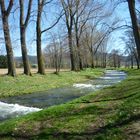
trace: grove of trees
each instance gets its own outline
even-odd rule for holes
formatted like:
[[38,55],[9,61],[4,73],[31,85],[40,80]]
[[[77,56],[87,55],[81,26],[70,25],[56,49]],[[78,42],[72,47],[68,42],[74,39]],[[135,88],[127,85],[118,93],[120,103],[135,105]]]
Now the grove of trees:
[[[140,14],[139,9],[137,9],[136,3],[140,5],[140,2],[136,0],[117,1],[113,0],[112,1],[102,0],[104,1],[96,0],[17,0],[19,1],[11,0],[0,0],[0,23],[1,21],[0,28],[2,35],[0,38],[4,41],[0,44],[6,51],[6,55],[2,56],[0,57],[4,62],[7,66],[8,70],[8,75],[16,76],[16,69],[14,53],[14,47],[15,45],[13,40],[16,38],[19,42],[17,46],[21,50],[23,67],[24,69],[24,74],[31,75],[31,65],[28,57],[29,55],[28,49],[29,49],[31,45],[28,40],[35,42],[33,47],[36,47],[36,51],[38,71],[39,74],[45,74],[45,67],[55,67],[57,75],[62,67],[66,68],[70,67],[71,71],[78,71],[82,70],[87,67],[95,68],[100,66],[104,68],[108,65],[112,67],[120,67],[122,59],[124,59],[122,52],[115,48],[114,47],[110,53],[108,51],[108,42],[115,31],[125,26],[124,32],[126,37],[121,38],[126,45],[124,52],[126,56],[127,54],[126,61],[129,57],[132,69],[135,61],[138,69],[139,68],[140,56]],[[123,1],[129,9],[127,9],[130,13],[131,25],[129,26],[125,25],[120,27],[119,24],[119,20],[113,14],[116,8],[120,6]],[[19,37],[14,36],[13,30],[10,28],[15,27],[15,33],[18,29]],[[6,56],[7,58],[5,61],[4,57]],[[47,40],[47,44],[45,41],[43,40]],[[45,48],[44,46],[45,42],[46,43]]]

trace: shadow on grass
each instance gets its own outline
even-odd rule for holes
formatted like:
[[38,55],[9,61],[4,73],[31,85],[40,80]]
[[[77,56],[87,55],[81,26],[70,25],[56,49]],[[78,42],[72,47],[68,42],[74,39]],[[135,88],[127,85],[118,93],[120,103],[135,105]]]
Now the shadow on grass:
[[135,96],[136,95],[140,94],[138,92],[136,93],[125,96],[117,98],[106,99],[98,100],[88,101],[90,100],[84,100],[80,102],[77,103],[92,103],[101,102],[114,101],[122,100],[130,98]]
[[134,96],[140,93],[135,93],[133,94],[132,94],[125,96],[117,98],[107,99],[100,100],[96,100],[93,102],[98,102],[111,101],[115,101],[122,100],[133,97]]
[[68,132],[60,132],[56,130],[53,131],[49,133],[48,134],[46,129],[46,132],[41,133],[37,135],[20,134],[19,135],[17,134],[13,135],[15,134],[4,134],[2,135],[0,134],[1,139],[2,138],[10,138],[8,137],[12,138],[21,139],[23,140],[26,139],[26,140],[30,139],[34,139],[49,138],[51,137],[53,139],[71,139],[73,137],[91,137],[91,136],[93,137],[99,135],[97,134],[102,134],[107,133],[105,132],[114,128],[121,127],[132,122],[135,122],[140,120],[140,114],[136,114],[138,115],[131,116],[128,118],[122,121],[123,120],[119,120],[111,124],[108,124],[102,127],[99,127],[99,128],[88,131],[83,132],[79,133],[73,132],[72,133]]
[[42,133],[37,137],[41,138],[46,137],[46,138],[50,136],[53,136],[54,138],[58,138],[60,137],[65,139],[69,139],[71,137],[79,136],[86,137],[91,136],[95,136],[101,133],[103,134],[104,133],[107,131],[117,127],[121,127],[122,126],[130,123],[134,121],[139,121],[140,119],[140,114],[134,116],[132,116],[129,118],[125,120],[121,121],[120,120],[115,122],[116,123],[110,124],[108,124],[102,127],[95,129],[97,130],[87,132],[77,133],[72,132],[74,133],[61,132],[51,133],[50,134]]

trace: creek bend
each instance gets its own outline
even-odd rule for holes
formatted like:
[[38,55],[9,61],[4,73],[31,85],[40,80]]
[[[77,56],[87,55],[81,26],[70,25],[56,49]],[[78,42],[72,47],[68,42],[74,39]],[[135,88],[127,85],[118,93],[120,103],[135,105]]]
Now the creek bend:
[[47,107],[60,104],[65,103],[72,100],[76,98],[78,98],[87,94],[103,88],[106,87],[116,84],[120,82],[126,78],[126,73],[122,72],[123,71],[110,70],[106,70],[105,75],[99,78],[92,80],[87,81],[82,83],[76,83],[71,86],[52,89],[46,91],[33,93],[34,94],[30,94],[15,96],[2,99],[0,99],[0,121],[6,120],[8,119],[17,117],[23,115],[33,112],[39,111],[44,108],[48,108]]

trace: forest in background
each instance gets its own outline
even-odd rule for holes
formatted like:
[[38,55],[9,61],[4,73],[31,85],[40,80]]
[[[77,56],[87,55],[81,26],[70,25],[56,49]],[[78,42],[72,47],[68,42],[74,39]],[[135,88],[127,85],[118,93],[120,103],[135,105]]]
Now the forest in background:
[[[6,55],[1,55],[0,58],[1,62],[0,67],[8,67],[8,75],[16,76],[16,67],[24,67],[24,74],[31,75],[31,71],[30,68],[33,67],[38,68],[38,73],[45,74],[45,68],[56,68],[56,74],[58,74],[61,68],[69,68],[73,71],[79,71],[85,68],[89,67],[93,68],[98,67],[102,67],[104,68],[108,66],[113,67],[118,67],[122,66],[129,67],[137,66],[139,69],[140,47],[140,25],[139,27],[140,13],[139,8],[140,2],[136,0],[125,0],[127,1],[121,0],[104,1],[96,0],[58,0],[60,1],[52,0],[28,0],[28,2],[23,0],[16,1],[12,0],[6,0],[8,1],[0,0],[0,10],[1,8],[0,18],[1,22],[0,27],[2,34],[0,38],[1,42],[1,53],[6,50]],[[120,24],[122,21],[117,17],[113,14],[117,7],[121,6],[122,2],[126,4],[130,13],[130,19],[131,23]],[[124,31],[125,36],[121,37],[121,40],[126,44],[123,51],[117,48],[108,45],[113,33],[114,34],[119,30]],[[36,57],[31,56],[28,50],[31,46],[28,41],[33,42],[33,47],[36,47]],[[14,57],[14,52],[17,48],[21,50],[22,57],[20,58]],[[48,43],[44,43],[44,40],[48,40]],[[15,32],[17,35],[16,37]]]

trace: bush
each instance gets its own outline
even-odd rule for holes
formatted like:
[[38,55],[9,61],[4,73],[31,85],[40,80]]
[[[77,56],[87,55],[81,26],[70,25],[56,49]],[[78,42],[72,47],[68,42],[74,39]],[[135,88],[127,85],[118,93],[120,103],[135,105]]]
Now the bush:
[[7,68],[7,56],[3,55],[0,55],[0,68]]
[[32,64],[31,67],[33,68],[37,68],[37,64]]

